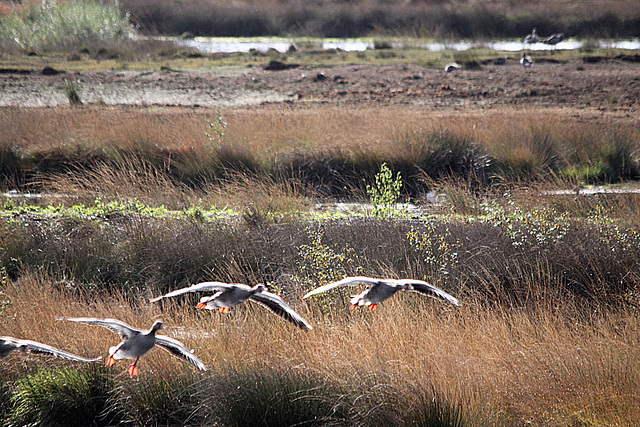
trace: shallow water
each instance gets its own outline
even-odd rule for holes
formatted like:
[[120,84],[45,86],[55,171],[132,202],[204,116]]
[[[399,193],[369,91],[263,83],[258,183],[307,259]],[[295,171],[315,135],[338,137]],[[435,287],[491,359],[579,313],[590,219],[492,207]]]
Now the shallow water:
[[[516,41],[475,42],[471,41],[445,42],[394,41],[389,43],[391,47],[400,49],[410,47],[423,49],[436,52],[447,50],[463,51],[475,48],[487,48],[499,51],[512,51],[529,50],[533,51],[556,50],[573,50],[582,48],[586,45],[602,48],[628,49],[629,50],[640,49],[640,40],[624,40],[620,41],[606,40],[584,42],[579,40],[566,40],[554,46],[542,43],[528,44]],[[281,52],[287,52],[291,47],[296,44],[295,40],[288,41],[281,39],[263,39],[215,38],[198,37],[193,39],[172,39],[177,46],[194,48],[204,53],[225,53],[257,51],[265,52],[272,49]],[[333,40],[304,41],[305,46],[311,46],[317,49],[328,50],[337,49],[345,51],[363,51],[375,48],[374,41],[366,41],[354,39]]]

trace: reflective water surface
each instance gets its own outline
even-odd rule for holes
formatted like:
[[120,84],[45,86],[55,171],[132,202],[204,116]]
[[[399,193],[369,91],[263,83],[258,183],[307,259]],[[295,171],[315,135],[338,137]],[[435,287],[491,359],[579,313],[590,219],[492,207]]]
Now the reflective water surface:
[[[432,42],[410,41],[393,41],[386,43],[394,48],[421,48],[431,51],[437,51],[450,50],[463,51],[475,48],[487,48],[500,51],[510,51],[531,50],[535,51],[550,50],[570,50],[583,48],[587,45],[602,48],[610,48],[634,50],[640,48],[640,40],[617,40],[583,41],[570,39],[561,42],[556,45],[548,45],[543,43],[527,44],[517,41],[476,42],[472,41]],[[245,40],[238,38],[212,38],[199,37],[192,39],[171,39],[179,46],[194,48],[204,53],[220,53],[247,52],[254,50],[264,52],[273,49],[279,52],[285,52],[297,43],[293,40],[289,41],[282,39],[249,39]],[[317,49],[329,50],[336,49],[347,51],[362,51],[375,48],[374,41],[358,40],[360,39],[319,40],[300,42]]]

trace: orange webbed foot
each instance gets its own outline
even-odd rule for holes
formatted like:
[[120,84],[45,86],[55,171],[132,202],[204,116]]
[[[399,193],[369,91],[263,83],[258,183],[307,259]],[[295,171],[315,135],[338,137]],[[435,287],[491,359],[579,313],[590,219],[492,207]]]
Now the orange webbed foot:
[[206,303],[201,303],[203,302],[199,303],[198,303],[196,307],[198,309],[204,309],[206,307]]
[[219,310],[220,313],[228,313],[230,312],[230,308],[228,307],[220,307]]
[[139,371],[138,367],[134,364],[133,364],[129,366],[128,371],[130,375],[131,376],[135,376],[139,375]]
[[115,364],[115,360],[113,356],[111,356],[105,361],[105,365],[109,367]]
[[353,310],[358,307],[357,306],[356,304],[351,304],[349,308],[351,310]]
[[376,304],[370,304],[369,306],[369,310],[372,311],[377,310],[378,305]]

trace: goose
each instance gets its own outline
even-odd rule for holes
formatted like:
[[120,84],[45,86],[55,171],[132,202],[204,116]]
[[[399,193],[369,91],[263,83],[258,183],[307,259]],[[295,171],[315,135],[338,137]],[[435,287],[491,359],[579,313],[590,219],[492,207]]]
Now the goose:
[[528,43],[531,44],[536,43],[539,41],[539,37],[536,32],[538,30],[535,28],[533,28],[531,33],[526,36],[523,41],[524,43]]
[[544,41],[545,44],[553,45],[554,46],[563,41],[565,36],[564,37],[564,33],[555,33],[557,34],[553,34],[546,39]]
[[151,299],[150,302],[155,302],[161,299],[175,296],[191,292],[204,291],[215,291],[214,295],[202,297],[196,307],[199,309],[218,310],[222,313],[228,313],[232,308],[249,300],[264,306],[274,313],[291,322],[303,329],[312,330],[312,326],[277,295],[267,291],[264,284],[258,284],[252,287],[245,284],[232,284],[220,282],[203,282],[191,286],[173,291],[159,297]]
[[133,363],[129,366],[128,371],[131,376],[139,375],[139,370],[137,366],[139,358],[152,349],[156,344],[168,351],[173,355],[186,361],[192,364],[201,370],[206,371],[206,366],[189,350],[179,341],[166,336],[156,335],[156,331],[163,328],[163,322],[158,320],[153,325],[150,330],[145,332],[137,329],[121,321],[115,319],[83,318],[60,318],[56,320],[63,320],[101,326],[107,328],[120,335],[123,341],[116,346],[110,347],[109,352],[109,356],[105,362],[106,366],[112,366],[117,359],[135,359]]
[[314,295],[345,285],[353,286],[363,282],[371,286],[360,294],[352,296],[350,303],[350,309],[352,310],[359,306],[366,306],[371,310],[376,310],[379,303],[391,297],[399,290],[408,290],[418,292],[422,294],[441,299],[457,306],[463,305],[456,298],[436,287],[424,281],[411,279],[384,279],[356,276],[358,277],[348,277],[338,281],[321,286],[307,293],[303,298],[307,298]]
[[7,358],[13,351],[17,350],[23,352],[34,354],[43,354],[75,361],[86,362],[95,362],[101,360],[101,357],[91,359],[82,357],[50,346],[45,344],[29,340],[24,340],[6,336],[0,337],[0,360]]
[[461,67],[458,63],[452,62],[454,63],[447,63],[444,68],[445,73],[449,73],[460,69]]
[[530,56],[525,53],[523,53],[521,59],[520,58],[520,62],[526,70],[526,68],[531,68],[533,63],[533,61]]

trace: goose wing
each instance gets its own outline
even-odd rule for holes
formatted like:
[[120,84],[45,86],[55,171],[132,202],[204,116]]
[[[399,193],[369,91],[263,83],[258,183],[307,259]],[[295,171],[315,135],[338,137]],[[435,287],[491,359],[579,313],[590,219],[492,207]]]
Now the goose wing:
[[169,337],[162,335],[156,335],[156,344],[160,346],[169,352],[173,355],[186,361],[197,367],[197,368],[201,370],[206,371],[207,369],[203,362],[198,359],[193,353],[193,352],[189,350],[179,341]]
[[458,306],[462,305],[459,300],[454,297],[446,292],[437,287],[432,285],[425,281],[416,280],[410,279],[403,279],[398,281],[399,284],[409,284],[413,287],[413,291],[444,300],[454,305]]
[[335,288],[346,285],[352,286],[356,285],[360,283],[364,283],[372,285],[380,284],[382,280],[373,278],[361,276],[356,276],[354,277],[348,277],[341,280],[324,285],[317,288],[309,292],[302,297],[304,298],[321,293],[322,293]]
[[262,291],[251,296],[250,300],[251,300],[264,306],[277,315],[293,323],[297,326],[303,329],[311,330],[313,329],[311,325],[288,305],[282,298],[277,295],[267,291]]
[[220,282],[200,282],[202,283],[195,284],[191,286],[175,290],[159,297],[154,298],[149,301],[151,302],[155,302],[161,299],[180,295],[191,292],[203,291],[208,290],[231,290],[236,287],[241,286],[237,284],[231,284]]
[[109,329],[114,332],[119,334],[122,339],[128,339],[142,332],[141,331],[121,321],[114,319],[106,318],[108,319],[90,318],[60,318],[56,320],[64,320],[95,325],[101,326]]
[[82,357],[39,342],[28,340],[21,340],[9,337],[0,337],[0,344],[14,347],[15,349],[34,354],[43,354],[75,361],[86,362],[95,362],[101,360],[101,357],[91,359]]

